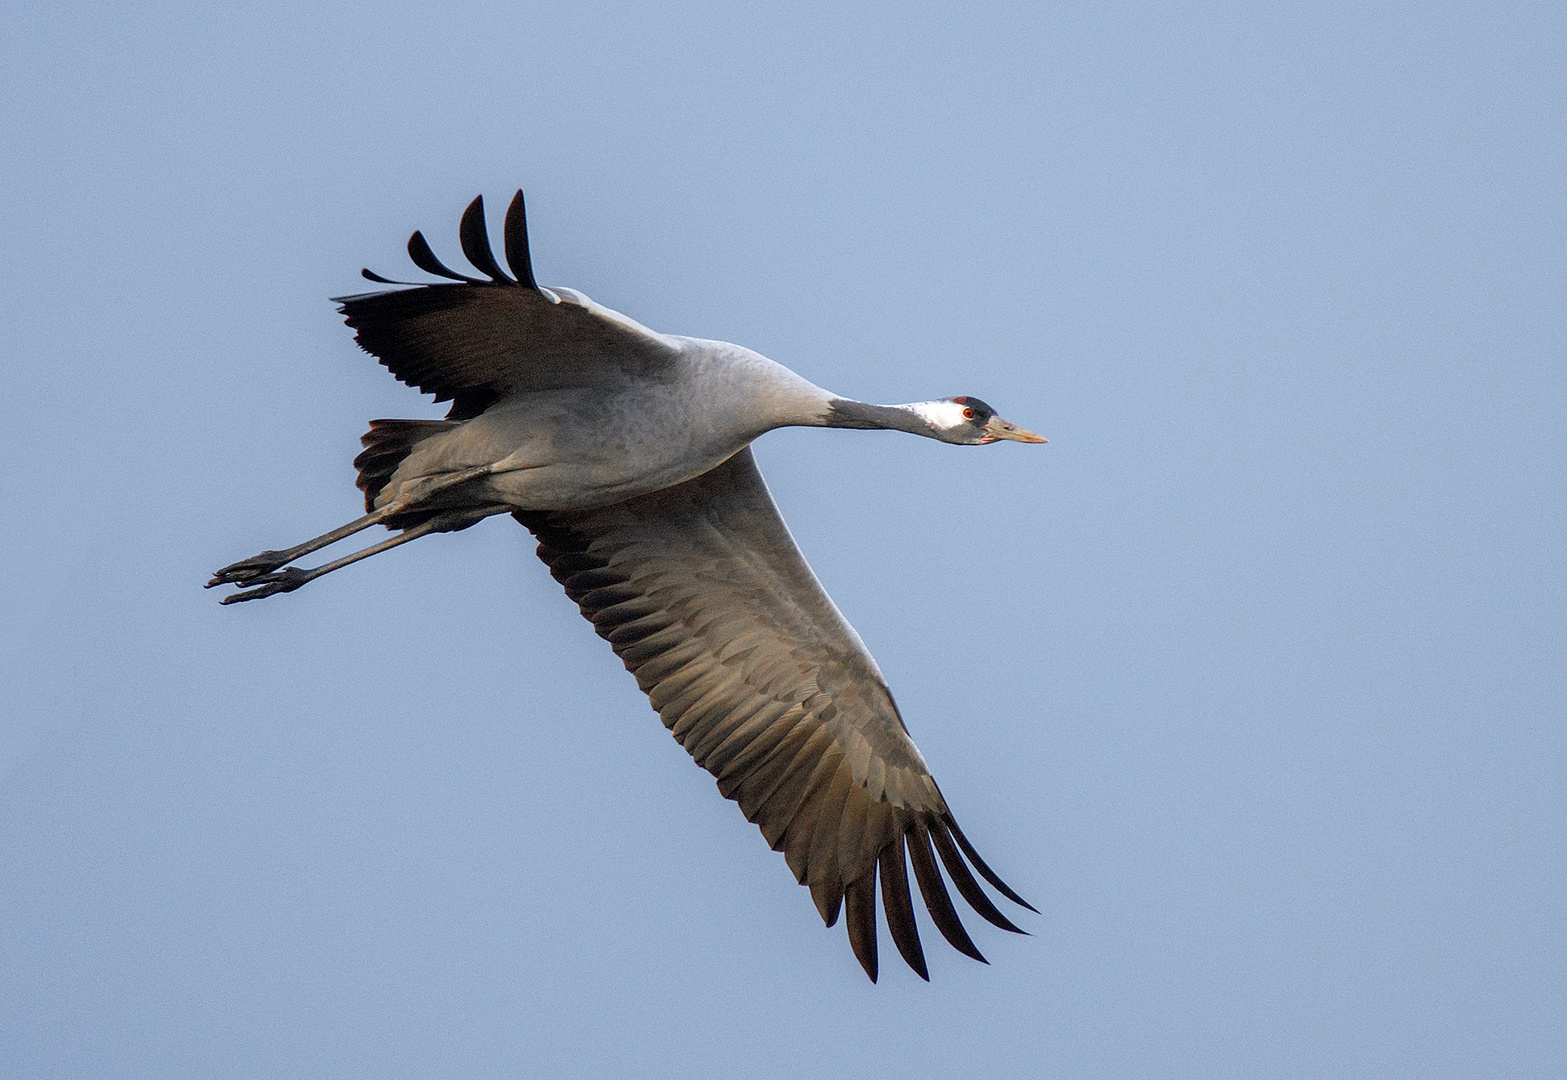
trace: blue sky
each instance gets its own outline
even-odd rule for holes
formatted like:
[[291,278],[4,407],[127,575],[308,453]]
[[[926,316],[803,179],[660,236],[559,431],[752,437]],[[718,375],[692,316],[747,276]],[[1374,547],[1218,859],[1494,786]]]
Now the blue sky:
[[[0,1073],[34,1077],[854,1075],[1547,1077],[1567,1070],[1567,498],[1567,61],[1567,18],[1556,5],[1105,5],[1058,15],[1033,6],[464,5],[381,5],[61,5],[0,15],[3,428],[9,455],[0,477]],[[959,820],[993,866],[1040,909],[1018,939],[968,919],[988,968],[931,942],[931,985],[890,961],[873,987],[776,855],[688,760],[507,519],[404,547],[285,598],[227,609],[199,586],[217,565],[313,535],[359,512],[350,463],[368,418],[440,414],[357,350],[326,297],[361,290],[360,266],[399,276],[413,228],[454,257],[458,214],[480,192],[495,211],[527,188],[535,270],[660,330],[745,343],[843,395],[887,403],[973,393],[1052,443],[967,450],[887,433],[786,430],[759,440],[757,458],[814,569],[874,652]]]

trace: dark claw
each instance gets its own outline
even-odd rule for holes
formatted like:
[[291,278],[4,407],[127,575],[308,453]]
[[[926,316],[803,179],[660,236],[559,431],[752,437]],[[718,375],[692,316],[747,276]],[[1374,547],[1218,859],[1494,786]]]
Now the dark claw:
[[279,569],[289,561],[285,552],[265,551],[255,556],[232,564],[219,570],[205,586],[207,588],[225,584],[248,584],[255,583],[255,579]]
[[295,590],[310,580],[312,576],[309,572],[296,567],[288,567],[280,571],[238,583],[243,591],[224,597],[221,602],[223,605],[246,601]]

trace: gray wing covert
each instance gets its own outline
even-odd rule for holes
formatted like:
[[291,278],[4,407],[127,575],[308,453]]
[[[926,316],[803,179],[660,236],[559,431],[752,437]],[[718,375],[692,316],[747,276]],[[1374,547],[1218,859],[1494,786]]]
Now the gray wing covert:
[[[482,197],[475,199],[463,216],[459,237],[467,259],[489,277],[474,277],[451,270],[436,257],[419,231],[409,239],[409,252],[417,266],[449,282],[338,298],[340,309],[360,345],[405,383],[453,403],[451,419],[470,419],[507,394],[585,386],[601,386],[662,377],[671,371],[680,351],[672,340],[570,289],[540,289],[533,280],[520,190],[505,217],[505,253],[516,280],[505,273],[492,253],[486,231]],[[402,284],[365,271],[369,279],[388,284]]]
[[960,893],[987,921],[1016,932],[979,886],[963,859],[1012,901],[1028,906],[984,864],[959,829],[905,727],[879,670],[858,637],[822,589],[792,540],[747,447],[714,470],[680,485],[597,511],[516,513],[539,540],[539,556],[632,673],[671,732],[789,863],[830,927],[844,906],[852,948],[873,981],[877,973],[874,902],[879,868],[888,927],[904,959],[923,977],[928,977],[914,919],[905,852],[934,923],[955,948],[983,961],[960,922],[936,864],[938,856]]

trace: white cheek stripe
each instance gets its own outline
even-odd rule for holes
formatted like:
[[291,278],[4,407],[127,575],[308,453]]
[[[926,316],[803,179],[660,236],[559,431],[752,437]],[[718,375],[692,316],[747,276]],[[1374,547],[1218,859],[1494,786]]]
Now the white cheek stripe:
[[903,406],[933,425],[942,429],[954,429],[966,423],[963,413],[964,406],[948,401],[928,401]]

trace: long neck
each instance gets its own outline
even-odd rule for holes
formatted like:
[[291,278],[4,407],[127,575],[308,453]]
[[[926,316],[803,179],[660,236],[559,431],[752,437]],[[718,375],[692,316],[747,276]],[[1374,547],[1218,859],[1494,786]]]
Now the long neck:
[[898,430],[929,437],[938,437],[931,424],[908,407],[876,405],[842,398],[834,398],[830,404],[822,426],[845,428]]

